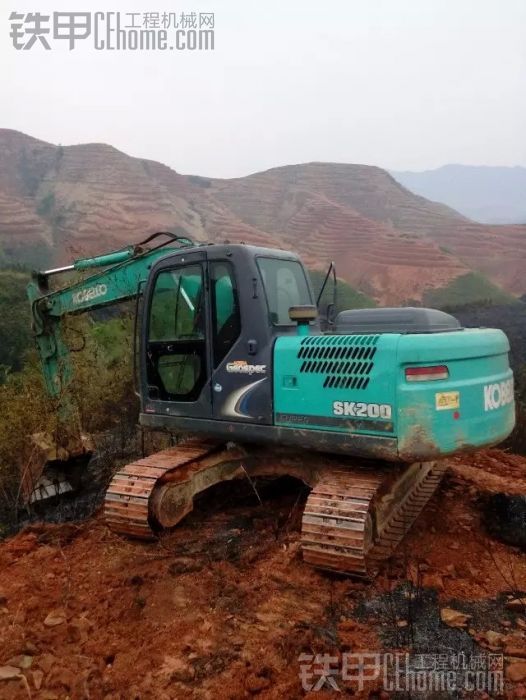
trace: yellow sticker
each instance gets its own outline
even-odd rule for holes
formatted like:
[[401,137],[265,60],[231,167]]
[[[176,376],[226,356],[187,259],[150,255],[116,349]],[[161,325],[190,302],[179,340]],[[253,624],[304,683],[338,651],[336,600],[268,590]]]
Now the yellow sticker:
[[439,392],[435,394],[436,410],[447,410],[458,409],[460,406],[460,395],[458,391],[454,391],[452,392]]

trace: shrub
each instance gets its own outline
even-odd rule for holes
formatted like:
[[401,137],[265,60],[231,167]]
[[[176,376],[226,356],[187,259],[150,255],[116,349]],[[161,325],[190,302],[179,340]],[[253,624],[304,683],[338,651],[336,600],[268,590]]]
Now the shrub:
[[424,305],[447,310],[452,310],[475,304],[486,306],[514,303],[518,300],[513,297],[481,274],[476,272],[469,272],[454,279],[445,287],[427,290],[424,295],[423,300]]
[[507,442],[507,445],[514,451],[526,455],[526,366],[520,370],[515,372],[516,402],[516,427],[514,431]]
[[11,522],[16,513],[20,483],[20,475],[30,458],[32,448],[31,435],[42,432],[63,435],[66,428],[77,424],[77,409],[83,431],[88,433],[111,432],[118,436],[121,448],[134,432],[138,413],[138,403],[133,391],[132,318],[127,317],[96,322],[86,316],[68,320],[64,335],[68,346],[74,350],[83,346],[83,351],[71,353],[73,376],[71,383],[60,399],[52,399],[45,389],[39,359],[35,350],[29,354],[22,371],[9,373],[4,384],[0,388],[0,401],[3,409],[0,413],[0,522]]

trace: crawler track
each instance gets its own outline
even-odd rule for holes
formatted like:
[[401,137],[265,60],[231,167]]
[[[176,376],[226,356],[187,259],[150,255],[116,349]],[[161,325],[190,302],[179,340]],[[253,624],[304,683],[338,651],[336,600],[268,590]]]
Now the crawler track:
[[193,463],[195,464],[218,449],[218,444],[201,441],[190,441],[188,442],[152,455],[129,464],[115,474],[106,493],[104,507],[105,519],[110,528],[120,534],[143,539],[151,539],[155,537],[155,525],[153,517],[151,496],[155,488],[162,484],[169,473]]
[[366,576],[365,552],[369,549],[372,542],[372,522],[370,512],[370,506],[382,481],[381,477],[369,476],[343,468],[326,469],[308,498],[302,520],[302,547],[304,560],[316,567],[359,576]]
[[403,467],[378,465],[378,469],[352,466],[349,461],[326,459],[321,455],[298,455],[292,460],[268,451],[247,453],[239,448],[226,449],[223,445],[211,441],[193,440],[129,464],[115,474],[106,494],[104,509],[106,520],[111,529],[123,535],[152,540],[161,531],[174,526],[193,509],[194,496],[216,483],[239,477],[291,474],[301,479],[312,488],[303,513],[301,540],[304,560],[315,567],[363,578],[373,578],[379,562],[392,554],[438,486],[446,468],[445,463],[417,463]]
[[442,463],[424,463],[407,466],[396,480],[391,482],[386,490],[386,477],[372,475],[368,477],[365,472],[341,467],[330,469],[323,474],[307,500],[302,523],[302,548],[305,561],[316,567],[362,578],[372,578],[380,561],[389,557],[400,543],[438,486],[447,466]]

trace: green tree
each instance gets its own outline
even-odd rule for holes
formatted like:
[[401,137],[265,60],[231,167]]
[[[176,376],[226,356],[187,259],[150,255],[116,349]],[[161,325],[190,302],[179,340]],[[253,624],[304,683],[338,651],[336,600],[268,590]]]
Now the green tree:
[[0,365],[4,367],[4,371],[0,375],[0,383],[7,372],[16,372],[22,368],[26,352],[32,344],[30,325],[30,309],[25,290],[28,280],[28,275],[22,272],[8,271],[1,271],[0,276]]

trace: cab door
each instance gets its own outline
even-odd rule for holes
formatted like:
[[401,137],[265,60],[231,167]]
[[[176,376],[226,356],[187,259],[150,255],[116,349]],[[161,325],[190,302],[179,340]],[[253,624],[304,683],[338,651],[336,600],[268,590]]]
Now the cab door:
[[210,325],[212,378],[211,376],[213,418],[219,421],[270,424],[272,419],[271,375],[270,371],[272,345],[265,336],[267,330],[262,310],[261,299],[254,295],[253,279],[254,273],[245,260],[234,252],[229,259],[218,259],[209,261],[209,277],[211,321]]
[[148,403],[155,406],[155,412],[207,419],[211,414],[210,365],[208,335],[208,314],[206,257],[187,255],[184,263],[176,264],[167,261],[155,271],[150,294],[146,332],[146,344],[145,363]]

